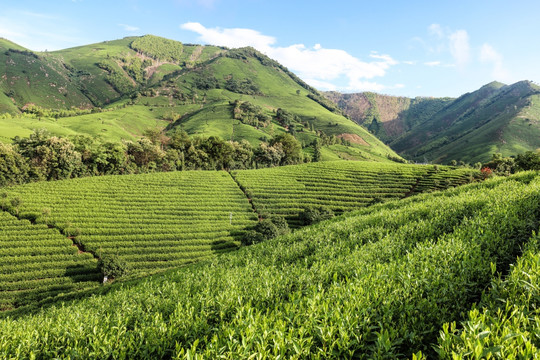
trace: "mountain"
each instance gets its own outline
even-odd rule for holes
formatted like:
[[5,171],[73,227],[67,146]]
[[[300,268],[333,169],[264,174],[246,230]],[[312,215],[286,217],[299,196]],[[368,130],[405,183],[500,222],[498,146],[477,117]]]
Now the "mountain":
[[398,155],[373,135],[344,116],[335,105],[280,64],[252,48],[228,49],[223,47],[188,44],[151,35],[132,37],[51,52],[33,52],[7,40],[0,38],[0,141],[9,142],[14,136],[27,136],[36,128],[45,128],[54,134],[66,136],[86,134],[114,141],[135,139],[148,129],[162,129],[165,133],[181,129],[191,135],[214,136],[236,141],[246,140],[255,146],[280,134],[291,133],[304,145],[304,153],[312,155],[315,151],[315,139],[321,147],[320,156],[323,160],[350,159],[379,160],[400,159]]
[[325,95],[343,109],[344,113],[382,139],[402,156],[419,161],[428,161],[448,163],[452,160],[460,160],[470,163],[486,161],[490,159],[493,153],[501,153],[505,156],[510,156],[527,151],[540,148],[540,87],[529,81],[521,81],[510,86],[495,81],[471,93],[467,93],[456,99],[442,98],[417,98],[413,99],[381,95],[370,93],[350,94],[326,93]]
[[327,98],[333,102],[349,117],[354,121],[366,128],[385,142],[389,142],[403,134],[417,125],[422,123],[446,106],[453,99],[447,98],[433,98],[421,97],[413,98],[389,96],[370,92],[343,94],[333,91],[324,93]]

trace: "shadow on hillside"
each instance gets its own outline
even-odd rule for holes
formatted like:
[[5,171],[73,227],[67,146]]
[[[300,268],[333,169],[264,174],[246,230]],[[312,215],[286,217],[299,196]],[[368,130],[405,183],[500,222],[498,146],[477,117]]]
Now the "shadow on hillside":
[[14,291],[12,296],[10,309],[5,311],[0,311],[0,318],[8,316],[14,318],[24,315],[33,314],[53,305],[66,301],[74,300],[89,296],[92,294],[108,292],[108,287],[102,288],[98,287],[102,278],[101,274],[96,266],[89,267],[88,265],[79,264],[66,267],[63,276],[58,277],[58,282],[46,286],[24,290]]

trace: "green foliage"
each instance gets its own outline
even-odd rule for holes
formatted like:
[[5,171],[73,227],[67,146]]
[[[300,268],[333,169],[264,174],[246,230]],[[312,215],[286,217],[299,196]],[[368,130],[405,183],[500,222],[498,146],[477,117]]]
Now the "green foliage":
[[220,86],[218,81],[215,77],[215,76],[208,74],[202,74],[194,79],[194,84],[197,89],[204,90],[216,89],[220,88]]
[[131,48],[157,60],[176,62],[180,61],[183,51],[183,46],[181,42],[175,41],[151,35],[145,35],[134,40],[130,43]]
[[[336,105],[326,98],[317,92],[318,93],[309,93],[307,96],[325,108],[330,111],[338,114],[342,114],[342,112]],[[299,91],[296,93],[299,94]]]
[[300,222],[304,225],[309,225],[325,220],[332,218],[334,215],[333,211],[327,207],[322,206],[320,207],[313,207],[309,206],[302,211],[299,216]]
[[130,57],[122,59],[124,63],[123,67],[130,77],[140,84],[144,83],[145,77],[145,68],[151,65],[151,61],[147,60],[143,61],[140,57]]
[[282,126],[286,127],[290,126],[294,123],[299,121],[299,118],[295,115],[284,109],[280,108],[278,108],[276,112],[276,119]]
[[489,168],[494,174],[507,176],[511,174],[519,171],[536,170],[540,170],[540,152],[529,151],[518,155],[515,157],[503,157],[501,153],[494,153],[490,161],[481,165],[482,168]]
[[522,170],[540,170],[540,151],[532,152],[534,151],[529,151],[522,154],[518,154],[515,159],[515,164],[518,169]]
[[466,94],[457,99],[453,100],[424,122],[416,125],[409,131],[390,143],[395,150],[420,162],[425,158],[431,161],[448,163],[452,159],[461,160],[467,163],[487,162],[494,152],[501,153],[503,157],[513,156],[528,151],[534,151],[540,147],[540,128],[537,123],[540,118],[539,86],[527,81],[521,81],[511,85],[491,83],[471,93]]
[[[27,159],[30,166],[29,172],[31,177],[35,179],[56,180],[69,178],[81,167],[81,154],[76,151],[72,142],[65,138],[61,138],[50,135],[47,131],[37,130],[27,138],[15,138],[14,143],[17,148],[20,155]],[[24,169],[23,163],[20,170]]]
[[538,242],[540,237],[533,235],[524,254],[511,269],[511,273],[505,278],[495,278],[490,286],[491,290],[482,296],[480,304],[469,312],[467,318],[458,326],[456,322],[446,323],[443,327],[439,340],[438,353],[441,359],[454,359],[468,356],[475,359],[532,359],[537,357],[540,350],[538,346],[537,337],[540,321],[538,310],[540,303],[540,256]]
[[431,166],[425,166],[364,162],[332,161],[265,169],[233,171],[232,175],[244,190],[248,191],[255,207],[260,211],[284,216],[291,227],[304,226],[304,221],[299,218],[305,208],[323,208],[322,214],[326,214],[326,209],[336,213],[358,209],[370,205],[374,198],[386,201],[424,192],[443,189],[453,186],[465,184],[471,181],[471,176],[480,174],[479,170],[465,169],[452,170],[445,166],[439,166],[437,171]]
[[246,101],[235,100],[231,105],[232,105],[233,118],[241,121],[242,123],[256,127],[264,127],[268,126],[271,122],[271,117],[265,114],[260,106],[254,105],[250,102]]
[[125,260],[116,255],[105,255],[99,259],[98,263],[98,267],[103,275],[105,277],[113,279],[117,279],[128,274],[129,272],[129,266]]
[[255,150],[255,159],[257,163],[263,166],[281,166],[302,163],[303,159],[303,155],[301,145],[295,137],[289,134],[281,134],[272,139],[271,143],[261,143],[260,147]]
[[[77,254],[77,248],[73,246],[71,240],[67,239],[57,231],[49,228],[44,224],[33,225],[27,220],[20,220],[6,212],[0,212],[0,266],[2,273],[0,280],[0,311],[13,309],[18,307],[39,306],[40,302],[47,300],[52,301],[66,293],[95,288],[98,284],[99,276],[96,260],[89,254]],[[19,207],[24,206],[20,198],[14,197],[11,205]]]
[[232,75],[225,83],[224,87],[228,90],[235,93],[250,95],[263,95],[260,90],[259,86],[255,83],[249,78],[247,78],[240,80],[235,79]]
[[11,146],[0,143],[0,187],[21,184],[27,182],[29,178],[29,166],[25,159]]
[[73,237],[83,250],[93,253],[100,258],[115,255],[128,264],[132,274],[138,275],[178,266],[220,253],[234,250],[239,246],[243,231],[255,225],[257,218],[243,193],[226,171],[185,171],[154,174],[91,177],[62,181],[28,184],[8,189],[9,199],[21,199],[19,206],[11,205],[14,213],[17,208],[21,216],[27,218],[41,218],[44,207],[51,210],[46,223],[53,224],[67,236]]
[[[540,183],[537,173],[528,173],[506,178],[498,178],[441,193],[424,195],[397,202],[388,202],[313,226],[194,266],[189,266],[143,280],[111,287],[107,293],[43,310],[35,314],[0,320],[0,357],[63,357],[74,354],[82,358],[247,358],[251,357],[282,358],[436,358],[434,347],[443,324],[459,321],[497,276],[494,269],[505,273],[538,223],[540,204]],[[536,293],[528,271],[518,271],[519,281],[514,283],[522,289],[508,292],[526,298]],[[507,336],[503,345],[524,343],[522,336]],[[478,333],[480,341],[491,334]],[[469,351],[458,357],[472,357]]]
[[[253,49],[228,49],[211,46],[185,45],[150,36],[140,38],[132,37],[53,52],[35,59],[21,53],[0,54],[0,63],[13,61],[9,88],[0,89],[0,142],[11,142],[14,136],[26,137],[35,129],[46,128],[55,136],[88,135],[113,142],[125,140],[137,141],[148,127],[168,128],[180,127],[192,136],[219,137],[224,140],[247,141],[254,147],[285,131],[291,133],[302,143],[311,143],[315,137],[348,134],[359,135],[366,143],[347,145],[354,148],[345,156],[333,149],[325,149],[323,159],[345,157],[352,159],[388,161],[388,155],[397,156],[394,152],[356,124],[319,104],[324,101],[318,92],[275,61]],[[258,117],[259,126],[236,122],[228,104],[239,99],[262,109],[265,116]],[[267,117],[273,109],[284,108],[298,118],[290,125],[284,128]],[[18,116],[27,103],[29,110]],[[202,159],[203,166],[212,166]],[[297,90],[306,95],[298,97]],[[310,95],[320,101],[310,100]],[[310,151],[306,149],[305,160]],[[224,88],[226,82],[230,91]]]
[[126,94],[130,93],[135,90],[135,85],[131,82],[129,78],[125,76],[116,63],[109,61],[102,61],[96,64],[98,67],[107,72],[106,80],[118,93],[122,94]]

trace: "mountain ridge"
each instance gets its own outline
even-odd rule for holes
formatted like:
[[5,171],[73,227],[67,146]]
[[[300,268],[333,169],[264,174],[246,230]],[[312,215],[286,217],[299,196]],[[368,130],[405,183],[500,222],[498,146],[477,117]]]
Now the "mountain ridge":
[[[352,119],[380,137],[387,144],[401,155],[416,161],[450,163],[453,159],[469,163],[484,162],[490,159],[493,153],[501,153],[505,156],[513,156],[526,151],[533,151],[540,148],[540,104],[536,100],[540,93],[540,88],[531,81],[524,80],[510,85],[494,81],[475,91],[464,94],[456,99],[446,98],[416,98],[412,99],[367,93],[351,94],[325,93],[325,95],[343,109]],[[394,104],[400,103],[405,105],[392,109],[382,116],[380,110],[389,102]],[[388,129],[399,129],[393,132]]]
[[[218,136],[226,140],[246,140],[254,145],[269,141],[279,134],[290,133],[303,145],[306,156],[315,156],[316,141],[320,142],[322,158],[328,160],[343,158],[386,161],[390,158],[400,160],[399,156],[374,136],[342,115],[340,110],[317,90],[303,81],[281,64],[252,48],[228,49],[223,47],[188,44],[151,35],[144,35],[80,46],[62,50],[38,53],[14,46],[8,41],[0,42],[0,69],[5,75],[0,81],[0,109],[6,118],[8,113],[18,119],[0,119],[0,129],[7,129],[1,140],[6,141],[15,136],[27,136],[34,127],[44,127],[59,135],[84,134],[103,137],[108,140],[132,140],[142,135],[144,130],[157,127],[167,132],[183,130],[191,135]],[[237,114],[242,102],[249,111]]]

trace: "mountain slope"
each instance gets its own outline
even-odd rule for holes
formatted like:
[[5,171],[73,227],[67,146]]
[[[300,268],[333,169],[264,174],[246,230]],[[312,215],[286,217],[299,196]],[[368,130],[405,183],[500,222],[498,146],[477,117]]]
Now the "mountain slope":
[[463,95],[426,122],[391,143],[393,148],[416,159],[426,158],[431,161],[442,162],[448,162],[453,159],[472,163],[479,161],[485,161],[491,158],[492,153],[501,152],[505,157],[529,150],[534,150],[540,147],[540,119],[537,108],[539,104],[535,100],[540,92],[539,87],[525,80],[512,85],[503,85],[499,83],[491,83],[472,93]]
[[456,99],[412,99],[384,96],[370,93],[356,94],[325,94],[356,121],[384,139],[386,143],[403,156],[418,161],[428,161],[448,163],[452,160],[461,160],[470,163],[488,161],[493,153],[498,152],[508,156],[540,148],[540,87],[528,81],[522,81],[512,85],[493,82],[471,93],[467,93]]
[[344,117],[336,106],[277,62],[251,48],[229,49],[212,46],[191,45],[150,35],[140,37],[131,37],[47,53],[35,53],[15,46],[7,41],[0,42],[2,49],[0,61],[6,74],[0,84],[3,95],[0,99],[0,110],[14,114],[24,113],[15,119],[0,118],[0,127],[9,129],[2,141],[17,135],[26,137],[34,127],[44,127],[56,134],[67,135],[80,133],[103,137],[108,140],[135,140],[145,129],[158,128],[169,132],[181,129],[192,135],[217,136],[227,140],[246,140],[255,145],[284,133],[291,133],[304,145],[306,154],[314,154],[314,140],[320,143],[322,160],[339,158],[386,161],[400,157],[366,130]]
[[326,92],[325,96],[333,102],[347,114],[352,120],[368,129],[385,142],[389,142],[398,137],[415,126],[422,123],[439,111],[453,100],[449,98],[434,98],[418,97],[413,99],[405,97],[398,97],[378,94],[370,92],[346,94],[335,92]]

